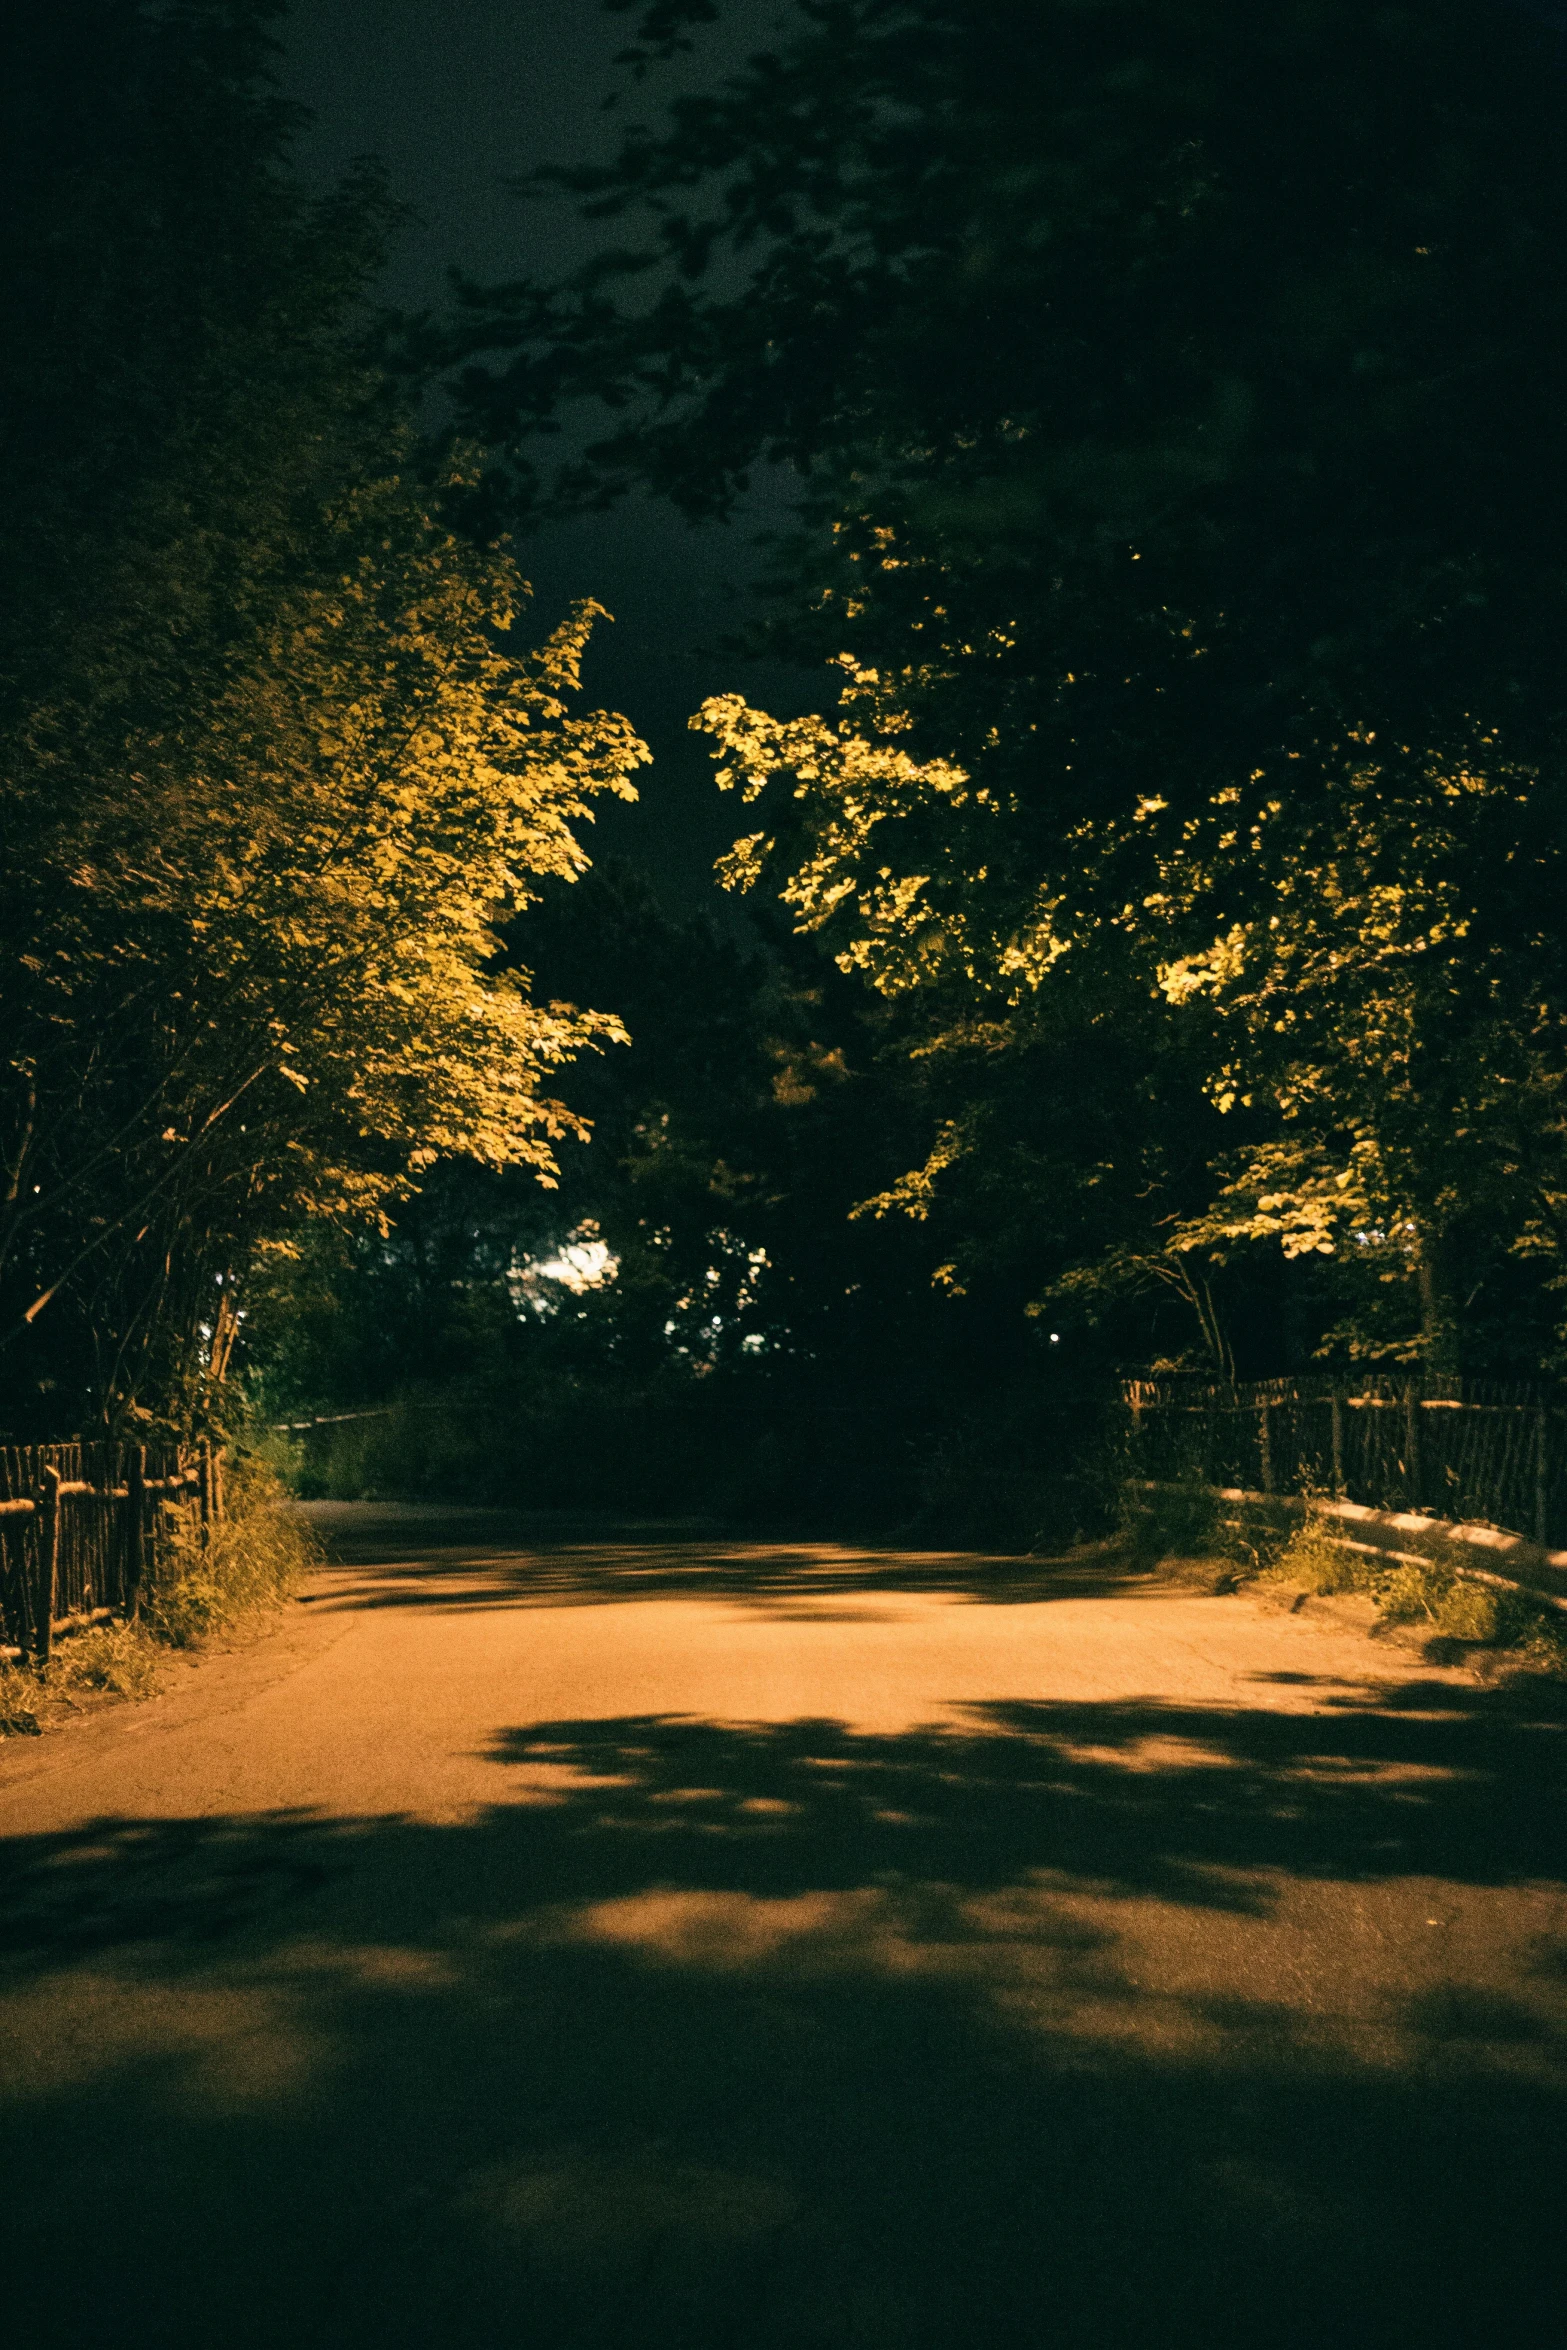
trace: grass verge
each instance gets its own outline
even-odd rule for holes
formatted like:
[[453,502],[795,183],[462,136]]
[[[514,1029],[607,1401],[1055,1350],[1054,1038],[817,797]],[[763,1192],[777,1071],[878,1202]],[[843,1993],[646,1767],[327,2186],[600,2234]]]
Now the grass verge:
[[1567,1621],[1522,1590],[1503,1590],[1470,1579],[1441,1564],[1412,1564],[1355,1552],[1334,1541],[1318,1521],[1308,1517],[1260,1571],[1262,1579],[1288,1582],[1316,1595],[1357,1593],[1372,1598],[1383,1623],[1428,1628],[1432,1636],[1464,1647],[1506,1652],[1510,1663],[1567,1678]]
[[1286,1584],[1315,1595],[1356,1594],[1372,1599],[1383,1624],[1415,1627],[1460,1656],[1489,1654],[1499,1668],[1567,1677],[1567,1619],[1523,1589],[1500,1589],[1459,1574],[1449,1565],[1387,1559],[1347,1549],[1309,1509],[1301,1523],[1298,1502],[1230,1504],[1211,1487],[1193,1485],[1126,1485],[1122,1494],[1122,1539],[1130,1559],[1145,1568],[1159,1567],[1217,1590],[1258,1583]]
[[112,1695],[139,1701],[156,1693],[170,1650],[190,1649],[214,1636],[259,1631],[296,1588],[302,1575],[321,1560],[312,1531],[288,1508],[289,1495],[268,1465],[243,1454],[227,1473],[228,1514],[206,1539],[190,1530],[185,1512],[170,1517],[169,1529],[158,1542],[137,1621],[114,1621],[59,1639],[46,1667],[0,1661],[0,1735],[37,1735],[96,1696]]

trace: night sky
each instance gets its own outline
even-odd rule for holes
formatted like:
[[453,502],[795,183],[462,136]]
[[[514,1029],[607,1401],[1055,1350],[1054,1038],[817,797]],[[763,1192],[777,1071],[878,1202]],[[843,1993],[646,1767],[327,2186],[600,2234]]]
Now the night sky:
[[[745,0],[694,60],[680,60],[637,90],[612,65],[629,32],[628,19],[602,15],[596,0],[299,0],[285,27],[284,87],[316,116],[296,155],[307,177],[329,179],[367,151],[386,163],[394,190],[416,213],[381,289],[389,301],[412,308],[440,306],[450,264],[486,280],[565,267],[586,255],[602,230],[575,220],[569,208],[523,207],[504,183],[541,163],[613,153],[621,120],[655,113],[658,99],[764,44],[782,13],[774,0]],[[692,528],[667,505],[642,502],[547,531],[518,549],[545,625],[575,596],[596,595],[615,616],[616,626],[600,630],[584,674],[591,699],[625,710],[656,752],[637,808],[605,807],[589,846],[635,859],[674,908],[727,905],[711,881],[711,862],[738,830],[735,805],[714,790],[710,754],[684,722],[708,692],[737,688],[770,707],[807,708],[828,698],[807,676],[745,665],[719,651],[753,561],[751,535],[769,516],[765,494],[732,526]],[[623,111],[605,115],[602,100],[619,86]]]

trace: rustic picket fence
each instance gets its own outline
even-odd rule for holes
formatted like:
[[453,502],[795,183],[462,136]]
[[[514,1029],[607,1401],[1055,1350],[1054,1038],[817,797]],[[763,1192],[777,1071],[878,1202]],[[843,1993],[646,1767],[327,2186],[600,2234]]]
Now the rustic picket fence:
[[189,1456],[177,1448],[102,1442],[0,1447],[0,1644],[35,1662],[47,1662],[55,1636],[111,1617],[134,1616],[161,1547],[178,1532],[182,1518],[190,1530],[209,1527],[222,1513],[221,1462],[208,1445]]
[[1529,1388],[1468,1380],[1439,1392],[1417,1382],[1363,1378],[1351,1384],[1290,1379],[1231,1385],[1189,1378],[1137,1379],[1124,1384],[1137,1476],[1272,1494],[1319,1491],[1381,1510],[1416,1512],[1510,1529],[1545,1547],[1567,1543],[1567,1413],[1560,1398]]

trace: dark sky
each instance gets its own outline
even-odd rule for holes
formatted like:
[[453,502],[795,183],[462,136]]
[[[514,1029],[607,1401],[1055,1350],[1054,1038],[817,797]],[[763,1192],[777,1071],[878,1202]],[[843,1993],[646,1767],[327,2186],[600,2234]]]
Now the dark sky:
[[[297,157],[310,177],[334,177],[356,154],[375,152],[417,216],[384,283],[387,299],[413,308],[441,304],[450,263],[486,279],[561,267],[586,254],[596,233],[565,208],[524,208],[505,188],[507,177],[543,163],[612,153],[620,119],[655,114],[661,95],[711,74],[759,45],[785,13],[776,0],[744,0],[727,10],[723,33],[636,90],[612,65],[627,37],[628,19],[602,15],[596,0],[297,0],[286,28],[285,88],[316,116]],[[596,595],[616,616],[615,628],[601,630],[585,674],[592,700],[624,709],[656,751],[637,809],[605,808],[591,845],[635,858],[671,904],[718,903],[710,862],[740,828],[736,807],[713,789],[709,753],[684,722],[706,694],[735,687],[770,706],[806,707],[822,698],[799,673],[750,670],[713,648],[731,627],[751,563],[750,536],[767,511],[759,497],[750,518],[727,528],[691,528],[671,508],[644,503],[553,529],[519,549],[545,623],[574,595]],[[624,114],[602,112],[606,93],[624,89]]]

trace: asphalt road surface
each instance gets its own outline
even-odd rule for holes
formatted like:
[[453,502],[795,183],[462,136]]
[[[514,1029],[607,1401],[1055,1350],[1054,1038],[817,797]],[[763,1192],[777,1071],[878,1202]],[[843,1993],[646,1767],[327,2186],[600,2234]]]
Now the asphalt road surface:
[[1007,2350],[1014,2345],[1503,2343],[1560,2338],[1567,2271],[1567,1722],[1547,1694],[1496,1690],[1336,1622],[1076,1567],[323,1505],[339,1563],[264,1641],[176,1672],[166,1696],[0,1749],[0,2314],[17,2345],[504,2345],[510,2350]]

